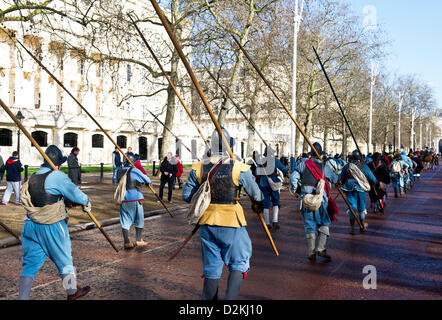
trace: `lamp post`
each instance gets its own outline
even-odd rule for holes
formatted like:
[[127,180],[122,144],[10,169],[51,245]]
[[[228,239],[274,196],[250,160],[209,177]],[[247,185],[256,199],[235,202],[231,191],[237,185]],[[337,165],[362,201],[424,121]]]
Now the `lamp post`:
[[396,150],[396,122],[393,122],[393,129],[394,127],[393,132],[393,154]]
[[[297,42],[298,34],[302,17],[303,10],[304,4],[304,0],[302,0],[301,7],[299,11],[299,4],[298,0],[295,1],[294,22],[294,33],[293,56],[293,73],[292,96],[292,114],[296,119],[296,91],[297,69]],[[294,123],[291,126],[291,150],[290,148],[291,157],[295,157],[297,153],[296,146],[296,140],[295,142],[296,134],[296,129]]]
[[[18,134],[17,149],[19,156],[20,158],[20,129],[18,129],[17,136]],[[17,115],[16,113],[16,117],[21,123],[24,118],[25,118],[21,112],[22,111],[18,111]]]

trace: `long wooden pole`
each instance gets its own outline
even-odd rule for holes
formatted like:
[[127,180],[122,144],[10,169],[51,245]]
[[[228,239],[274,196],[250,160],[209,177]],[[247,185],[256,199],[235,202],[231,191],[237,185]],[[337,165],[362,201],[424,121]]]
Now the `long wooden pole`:
[[[54,170],[58,170],[57,168],[51,160],[41,148],[39,145],[26,129],[15,116],[11,111],[7,105],[0,99],[0,104],[2,107],[11,118],[36,148],[39,152],[52,168]],[[91,219],[95,224],[117,253],[119,251],[113,242],[104,230],[101,225],[91,212],[87,212],[87,213]]]
[[[255,64],[253,60],[248,53],[234,36],[232,35],[234,40],[247,58],[248,60],[260,76],[283,107],[298,129],[311,148],[311,149],[315,154],[318,159],[323,160],[309,139],[304,131],[294,117],[288,108],[273,88],[272,86],[261,71],[259,67]],[[365,229],[358,217],[349,203],[342,189],[338,185],[338,190],[345,202],[351,212],[355,218],[361,230]]]
[[[315,47],[313,45],[312,47],[314,52],[319,62],[326,79],[331,89],[335,99],[337,103],[343,117],[350,132],[357,149],[362,156],[362,153],[360,149],[356,139],[354,135],[348,120],[342,107],[335,91],[329,78],[324,65]],[[381,212],[384,213],[384,211],[381,200],[376,189],[376,186],[374,186],[370,182],[371,188],[372,188],[374,192],[376,197],[377,197],[380,209]],[[371,145],[369,142],[369,146],[371,149]],[[371,112],[370,115],[371,117]]]
[[[20,45],[37,63],[41,68],[47,72],[50,76],[80,107],[90,118],[99,128],[106,136],[118,149],[132,166],[135,167],[135,165],[123,151],[114,140],[107,132],[98,122],[87,110],[70,92],[55,76],[42,64],[42,62],[33,55],[16,37],[15,39]],[[148,185],[148,187],[152,193],[156,196],[157,199],[163,206],[172,218],[174,216],[169,210],[164,203],[159,197],[151,185]]]
[[146,46],[160,69],[175,93],[185,110],[187,114],[196,128],[207,147],[210,148],[210,146],[207,140],[204,136],[200,128],[196,122],[189,109],[173,83],[167,73],[164,69],[161,63],[157,57],[153,50],[148,43],[143,34],[135,22],[132,18],[130,14],[128,14],[129,17]]
[[[216,118],[209,104],[197,79],[183,51],[172,30],[156,0],[150,0],[156,12],[168,34],[187,71],[193,82],[197,91],[201,98],[210,116],[212,121],[216,128],[220,137],[222,137],[222,140],[228,151],[229,155],[232,160],[234,159],[234,155],[229,143],[226,138],[223,134],[221,127]],[[265,223],[261,212],[260,216],[260,220],[267,235],[274,251],[277,256],[279,255],[277,250],[266,224]]]
[[211,78],[215,81],[218,86],[223,92],[225,94],[226,98],[230,100],[235,107],[240,113],[248,123],[251,128],[256,132],[266,147],[268,146],[266,142],[254,125],[251,122],[246,115],[239,106],[229,95],[227,91],[219,82],[217,78],[213,75],[209,69],[205,65],[205,69]]
[[0,226],[4,228],[7,232],[13,236],[21,243],[21,238],[17,235],[7,226],[2,222],[0,220]]
[[[147,110],[161,125],[177,139],[178,139],[185,148],[191,153],[192,153],[191,149],[183,143],[181,139],[174,134],[159,118],[152,112],[149,110]],[[200,160],[197,156],[198,161],[200,161]]]

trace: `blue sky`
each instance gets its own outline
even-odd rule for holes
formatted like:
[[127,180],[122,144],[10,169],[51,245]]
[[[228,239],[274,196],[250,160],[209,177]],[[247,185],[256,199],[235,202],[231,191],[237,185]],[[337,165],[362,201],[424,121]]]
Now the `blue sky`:
[[365,6],[374,6],[376,10],[377,22],[386,33],[388,37],[392,42],[388,49],[391,54],[387,59],[387,66],[389,70],[399,74],[416,74],[423,81],[433,87],[437,101],[437,106],[442,109],[442,0],[347,0],[353,7],[354,11],[364,17],[363,10]]

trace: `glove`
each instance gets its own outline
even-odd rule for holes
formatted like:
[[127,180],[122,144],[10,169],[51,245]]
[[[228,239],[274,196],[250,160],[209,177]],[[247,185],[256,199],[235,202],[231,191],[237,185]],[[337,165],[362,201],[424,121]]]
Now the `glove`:
[[253,211],[258,214],[262,213],[264,208],[263,203],[262,201],[256,201],[252,200],[252,206],[251,206]]
[[86,206],[83,206],[83,212],[87,213],[90,212],[91,212],[91,205],[90,200]]

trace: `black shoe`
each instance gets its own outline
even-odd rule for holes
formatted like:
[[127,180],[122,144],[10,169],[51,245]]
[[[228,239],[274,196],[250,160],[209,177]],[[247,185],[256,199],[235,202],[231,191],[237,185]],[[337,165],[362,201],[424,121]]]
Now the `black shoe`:
[[272,228],[275,230],[279,230],[280,228],[280,226],[278,222],[273,222],[272,224]]
[[316,254],[314,253],[312,254],[310,254],[308,258],[311,262],[315,262],[316,260]]
[[268,230],[271,230],[272,229],[272,225],[268,224],[267,225]]
[[326,249],[322,251],[317,251],[317,255],[327,260],[327,261],[331,261],[331,256],[327,254]]

